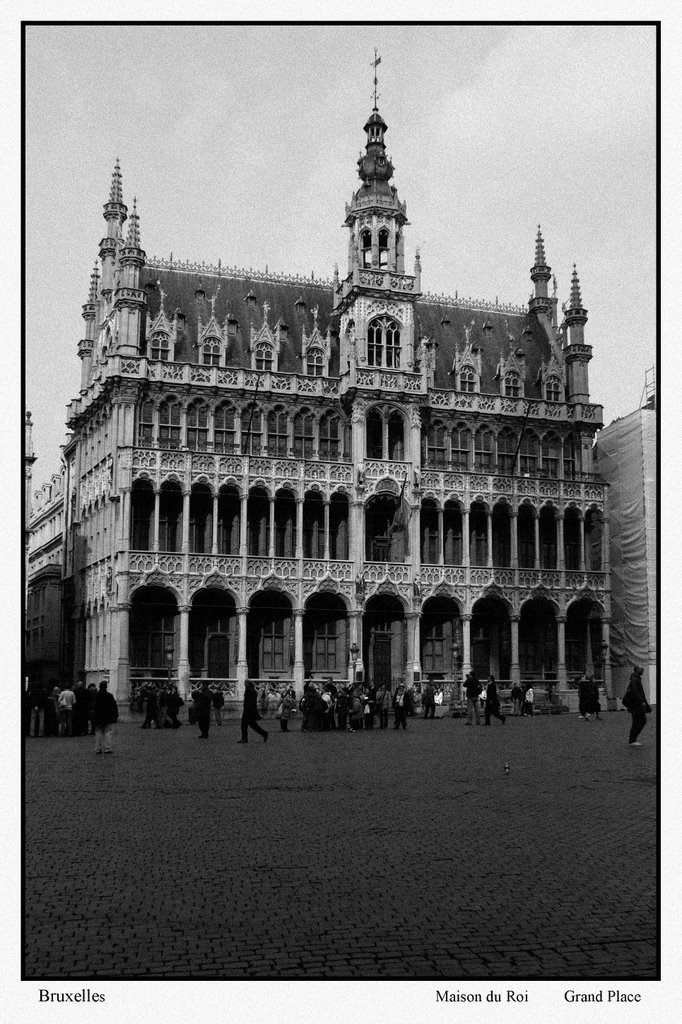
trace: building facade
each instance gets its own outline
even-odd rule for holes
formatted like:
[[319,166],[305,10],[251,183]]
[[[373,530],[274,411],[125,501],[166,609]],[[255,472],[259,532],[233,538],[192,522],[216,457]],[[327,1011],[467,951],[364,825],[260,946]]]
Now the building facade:
[[592,448],[603,410],[590,402],[584,308],[576,269],[560,323],[542,236],[538,227],[528,307],[422,293],[420,253],[408,271],[405,256],[406,205],[398,196],[385,143],[386,125],[375,106],[364,128],[367,143],[358,163],[359,186],[345,208],[348,264],[329,281],[148,258],[142,248],[138,211],[127,212],[118,162],[104,209],[106,227],[83,313],[82,387],[68,414],[64,571],[65,629],[72,671],[93,680],[107,676],[119,698],[149,677],[173,678],[186,693],[197,678],[209,678],[239,700],[246,677],[291,682],[300,690],[306,677],[417,683],[425,674],[448,683],[470,669],[505,680],[554,680],[563,688],[573,673],[588,670],[608,678],[609,594],[607,488],[593,472]]
[[44,683],[59,680],[62,667],[62,592],[64,505],[64,474],[55,474],[34,496],[26,510],[28,530],[26,608],[25,659],[26,674],[31,682]]
[[657,703],[657,535],[656,440],[657,418],[654,395],[645,406],[609,424],[600,434],[595,450],[595,461],[600,473],[609,486],[612,507],[610,521],[610,558],[612,597],[611,657],[614,694],[621,696],[627,687],[633,664],[643,668],[643,684],[650,703]]

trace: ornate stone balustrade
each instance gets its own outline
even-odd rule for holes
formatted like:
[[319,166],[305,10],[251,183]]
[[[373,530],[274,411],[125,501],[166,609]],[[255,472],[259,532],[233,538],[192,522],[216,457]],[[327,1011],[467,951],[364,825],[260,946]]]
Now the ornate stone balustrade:
[[459,499],[465,506],[478,495],[490,504],[504,496],[512,506],[515,499],[529,498],[537,505],[549,499],[556,504],[569,501],[587,504],[594,502],[599,506],[603,504],[606,485],[595,480],[579,480],[549,479],[542,477],[525,477],[463,472],[455,473],[445,470],[426,469],[421,473],[420,484],[423,493],[432,494],[442,500]]
[[365,583],[370,584],[388,581],[398,586],[411,584],[412,580],[413,569],[411,565],[401,563],[381,562],[365,562],[363,575]]
[[579,404],[573,405],[542,400],[528,400],[521,398],[511,398],[499,395],[489,395],[456,391],[431,389],[428,394],[428,400],[432,409],[444,409],[459,412],[477,412],[518,417],[525,417],[527,411],[530,420],[549,420],[559,422],[582,421],[601,424],[603,419],[603,406],[588,404]]
[[348,582],[353,580],[353,575],[354,563],[350,561],[331,560],[327,561],[320,559],[315,560],[311,559],[305,559],[303,563],[303,578],[306,580],[322,580],[328,577],[338,582]]
[[353,379],[348,382],[359,388],[367,388],[373,390],[388,390],[400,392],[418,394],[425,393],[421,374],[400,370],[391,370],[368,367],[356,369]]

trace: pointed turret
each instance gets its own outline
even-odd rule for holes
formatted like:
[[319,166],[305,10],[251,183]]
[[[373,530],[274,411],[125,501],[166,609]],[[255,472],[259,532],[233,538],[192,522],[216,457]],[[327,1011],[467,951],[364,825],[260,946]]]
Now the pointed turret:
[[81,390],[85,390],[91,381],[92,357],[96,328],[98,300],[99,273],[96,262],[91,275],[87,302],[82,307],[82,315],[86,326],[85,337],[78,342],[78,355],[81,360]]
[[535,262],[530,272],[531,279],[535,287],[534,293],[529,300],[529,311],[539,314],[550,315],[551,304],[548,294],[548,283],[551,277],[551,267],[547,265],[543,238],[539,223],[538,228],[535,249]]
[[117,351],[125,355],[138,355],[141,351],[143,312],[147,302],[145,290],[140,287],[140,273],[145,264],[146,256],[140,245],[139,217],[135,198],[125,245],[120,248],[119,263],[121,272],[115,294],[115,308],[120,311],[120,318]]
[[592,356],[592,349],[584,341],[584,326],[587,321],[587,310],[583,307],[577,270],[574,263],[573,269],[569,305],[564,314],[564,320],[567,327],[567,335],[564,349],[567,369],[567,388],[569,401],[584,403],[589,402],[588,364]]
[[123,202],[122,177],[118,157],[112,176],[109,201],[104,204],[104,211],[103,215],[107,225],[107,234],[100,242],[100,256],[102,263],[102,282],[101,291],[104,302],[108,305],[112,295],[117,254],[117,250],[122,238],[122,228],[127,216],[127,208]]

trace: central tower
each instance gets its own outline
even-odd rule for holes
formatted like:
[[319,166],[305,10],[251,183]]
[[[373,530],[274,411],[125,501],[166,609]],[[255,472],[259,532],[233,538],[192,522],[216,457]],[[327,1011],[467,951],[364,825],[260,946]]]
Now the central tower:
[[405,204],[399,200],[395,186],[391,184],[393,165],[386,152],[385,137],[387,126],[377,108],[375,94],[375,105],[364,127],[367,138],[364,153],[358,158],[358,174],[362,183],[346,207],[345,224],[349,230],[347,275],[341,282],[335,273],[334,292],[334,308],[340,315],[340,373],[353,375],[356,369],[366,367],[413,370],[415,361],[414,332],[414,304],[419,295],[420,281],[419,257],[416,258],[414,275],[405,274],[404,228],[408,223]]

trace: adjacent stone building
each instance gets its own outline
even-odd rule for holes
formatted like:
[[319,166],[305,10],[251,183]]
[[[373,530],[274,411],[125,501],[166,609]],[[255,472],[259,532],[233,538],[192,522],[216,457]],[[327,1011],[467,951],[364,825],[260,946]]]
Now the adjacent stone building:
[[[62,618],[61,612],[62,590],[64,505],[63,474],[55,474],[34,496],[26,506],[27,538],[25,670],[30,681],[40,683],[55,682],[60,679],[62,642]],[[28,415],[27,428],[31,425]]]
[[538,227],[528,307],[424,293],[419,252],[408,269],[406,256],[407,210],[397,193],[385,144],[386,124],[375,106],[365,126],[366,146],[358,162],[359,186],[344,210],[349,243],[346,267],[329,281],[148,258],[142,247],[138,211],[126,208],[118,162],[104,209],[106,226],[83,314],[81,393],[69,406],[70,439],[66,447],[64,589],[66,660],[74,677],[82,670],[89,682],[107,675],[119,699],[147,677],[174,678],[185,693],[196,679],[207,676],[238,701],[247,677],[293,682],[299,692],[306,676],[413,683],[426,674],[447,682],[473,667],[481,677],[559,681],[585,669],[607,676],[610,609],[606,486],[593,472],[592,448],[603,410],[590,401],[585,309],[575,266],[569,296],[559,315],[557,292]]

